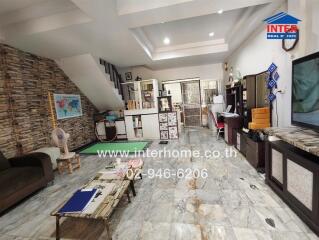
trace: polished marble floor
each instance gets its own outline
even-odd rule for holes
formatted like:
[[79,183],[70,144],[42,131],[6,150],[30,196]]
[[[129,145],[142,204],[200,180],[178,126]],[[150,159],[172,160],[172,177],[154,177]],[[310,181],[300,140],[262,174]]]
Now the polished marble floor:
[[[145,158],[144,179],[136,181],[137,195],[130,204],[124,198],[112,216],[111,225],[113,240],[208,240],[217,239],[242,240],[263,239],[286,240],[319,239],[312,232],[271,190],[264,182],[263,176],[258,174],[239,153],[235,156],[227,156],[224,150],[226,146],[223,140],[217,140],[210,131],[201,129],[191,129],[184,132],[178,141],[173,141],[166,145],[160,145],[155,140],[149,148],[160,150],[166,148],[172,150],[185,149],[197,150],[202,153],[206,150],[218,150],[223,154],[219,157],[170,157]],[[112,158],[100,159],[95,156],[82,156],[82,168],[71,175],[56,175],[54,184],[48,187],[29,198],[0,218],[0,240],[55,239],[55,219],[49,215],[52,210],[75,190],[91,178],[100,169],[109,162],[114,161]],[[94,221],[65,219],[61,224],[61,231],[62,239],[106,239],[106,232],[102,223]],[[199,170],[207,169],[208,178],[197,178],[174,175],[178,169],[186,169]],[[159,169],[169,169],[169,178],[161,177]],[[151,178],[146,174],[153,172],[148,169],[154,169],[158,176]]]

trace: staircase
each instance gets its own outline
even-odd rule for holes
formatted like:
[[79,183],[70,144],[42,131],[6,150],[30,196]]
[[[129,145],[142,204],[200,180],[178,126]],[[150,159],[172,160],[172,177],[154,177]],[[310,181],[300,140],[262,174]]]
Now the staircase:
[[103,60],[94,57],[90,54],[85,54],[62,59],[55,61],[70,79],[92,103],[100,112],[107,110],[113,110],[120,109],[124,107],[121,84],[121,77],[114,65],[110,64]]
[[118,89],[118,93],[122,96],[122,100],[124,100],[123,91],[123,89],[121,83],[123,83],[122,79],[121,74],[119,74],[116,68],[113,64],[111,64],[100,58],[100,64],[104,67],[105,73],[110,75],[110,79],[114,84],[115,88]]

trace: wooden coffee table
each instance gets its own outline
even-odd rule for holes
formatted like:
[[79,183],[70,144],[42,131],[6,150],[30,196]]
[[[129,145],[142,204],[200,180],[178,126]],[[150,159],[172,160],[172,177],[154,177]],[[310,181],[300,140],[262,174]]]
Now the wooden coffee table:
[[130,202],[129,188],[130,184],[130,180],[100,180],[94,179],[87,184],[82,187],[84,188],[88,186],[93,182],[96,183],[104,184],[104,186],[108,184],[115,184],[114,191],[111,193],[102,197],[104,198],[101,202],[97,207],[95,211],[91,213],[84,213],[86,212],[78,213],[64,213],[62,214],[58,212],[64,205],[68,200],[65,201],[60,205],[52,212],[51,211],[51,216],[56,216],[56,239],[59,240],[60,238],[60,220],[62,217],[75,218],[89,219],[96,220],[100,220],[104,222],[105,228],[107,232],[107,236],[109,240],[111,240],[112,236],[110,232],[109,223],[109,219],[111,215],[117,206],[124,194],[126,194],[129,202]]
[[[64,213],[62,214],[58,212],[64,205],[68,200],[65,201],[56,208],[50,215],[56,217],[56,239],[59,240],[60,238],[60,220],[62,217],[77,218],[90,219],[95,220],[99,220],[103,221],[107,232],[107,236],[109,240],[111,240],[112,236],[110,232],[109,223],[109,219],[111,215],[117,206],[124,194],[126,194],[129,202],[130,202],[130,188],[134,196],[136,196],[134,185],[135,176],[139,176],[142,180],[142,175],[141,171],[143,166],[139,168],[134,169],[132,168],[128,168],[126,173],[122,176],[115,176],[113,177],[107,173],[113,170],[107,167],[98,172],[95,177],[82,187],[81,189],[86,188],[92,188],[92,186],[97,186],[98,190],[100,188],[102,193],[101,196],[98,196],[100,202],[94,211],[89,213],[84,212],[80,213]],[[111,185],[114,190],[108,194],[102,191],[107,188]]]

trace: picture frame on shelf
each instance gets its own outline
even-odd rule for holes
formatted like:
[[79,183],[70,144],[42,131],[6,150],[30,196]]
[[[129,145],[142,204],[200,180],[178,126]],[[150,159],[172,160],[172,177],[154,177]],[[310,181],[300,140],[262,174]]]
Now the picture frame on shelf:
[[131,81],[132,79],[132,73],[131,72],[127,72],[126,71],[125,76],[126,81]]

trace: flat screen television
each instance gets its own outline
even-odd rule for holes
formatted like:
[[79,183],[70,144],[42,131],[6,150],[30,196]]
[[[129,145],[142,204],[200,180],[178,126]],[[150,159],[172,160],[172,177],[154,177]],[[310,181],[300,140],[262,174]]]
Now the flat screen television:
[[292,72],[292,124],[313,129],[319,131],[319,52],[315,53],[293,61]]

